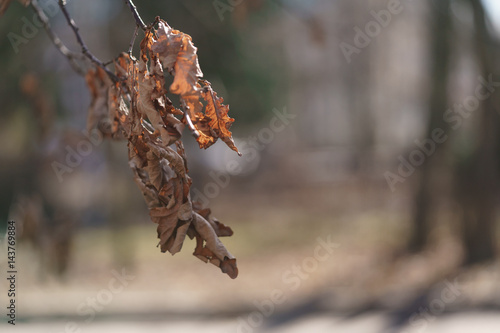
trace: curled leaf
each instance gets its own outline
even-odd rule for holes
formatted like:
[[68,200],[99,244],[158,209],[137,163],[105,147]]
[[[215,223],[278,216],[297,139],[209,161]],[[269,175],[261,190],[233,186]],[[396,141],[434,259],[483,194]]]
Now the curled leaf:
[[207,102],[204,115],[210,119],[208,124],[210,128],[214,132],[216,137],[221,138],[228,146],[230,148],[240,154],[233,141],[232,134],[229,130],[235,119],[228,117],[229,106],[223,104],[223,98],[217,97],[217,93],[212,90],[210,83],[205,81],[206,84],[203,90],[202,95],[203,99]]
[[[158,30],[149,29],[141,43],[141,54],[138,60],[123,52],[114,62],[116,76],[120,81],[113,84],[101,68],[90,70],[86,77],[92,100],[89,108],[88,129],[101,128],[103,124],[108,124],[109,136],[128,140],[129,165],[133,172],[134,180],[142,193],[148,207],[151,220],[157,225],[157,235],[161,251],[174,254],[180,251],[187,236],[196,239],[195,256],[218,267],[232,279],[238,275],[236,260],[228,251],[218,237],[233,235],[232,230],[211,216],[210,210],[202,208],[199,203],[193,203],[190,195],[191,179],[188,175],[187,161],[181,138],[183,127],[187,124],[196,136],[200,147],[209,148],[219,137],[230,147],[237,152],[229,128],[234,120],[227,115],[229,109],[211,88],[208,81],[200,81],[202,73],[199,67],[196,51],[190,36],[171,28],[163,21],[159,21]],[[166,95],[164,70],[175,76],[170,88],[171,92],[180,95],[182,111],[174,106]]]
[[188,95],[192,95],[198,92],[197,82],[203,75],[199,65],[197,54],[197,49],[193,44],[190,36],[172,28],[165,21],[160,21],[157,29],[158,38],[152,46],[152,51],[158,54],[165,68],[170,72],[174,71],[174,80],[170,87],[170,91],[175,94],[183,96]]

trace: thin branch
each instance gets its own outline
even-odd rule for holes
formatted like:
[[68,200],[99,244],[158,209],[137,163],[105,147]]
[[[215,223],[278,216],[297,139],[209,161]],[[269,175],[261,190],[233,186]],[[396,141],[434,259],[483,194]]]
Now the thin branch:
[[69,26],[70,26],[74,33],[78,43],[82,49],[82,53],[94,63],[103,69],[111,79],[116,83],[121,80],[113,73],[96,57],[91,53],[86,45],[83,40],[79,32],[79,29],[70,15],[66,8],[66,0],[59,0],[58,3],[60,8],[64,15]]
[[199,132],[198,132],[194,126],[190,117],[188,113],[185,113],[186,120],[189,128],[191,132],[191,133],[195,139],[198,139],[200,136]]
[[132,0],[125,0],[125,2],[128,6],[132,13],[136,22],[136,25],[142,29],[144,31],[148,30],[147,29],[147,27],[142,19],[139,14],[135,5]]
[[114,59],[108,60],[108,61],[103,63],[104,66],[107,66],[113,63],[116,59],[115,57]]
[[127,53],[132,57],[132,53],[133,47],[135,43],[136,38],[138,34],[138,32],[139,26],[136,26],[132,39],[130,43],[129,48]]
[[113,63],[119,59],[121,55],[119,55],[114,58],[103,63],[104,66],[107,66]]
[[37,16],[42,23],[45,30],[48,36],[61,54],[67,58],[70,64],[74,71],[81,75],[85,75],[85,71],[76,60],[81,57],[67,48],[60,39],[53,31],[51,28],[49,19],[45,14],[39,5],[37,0],[31,0],[31,6]]
[[184,116],[189,129],[191,132],[192,136],[196,139],[198,139],[200,136],[199,132],[197,130],[192,122],[192,121],[189,115],[188,108],[189,108],[183,100],[181,98],[181,105],[184,112]]

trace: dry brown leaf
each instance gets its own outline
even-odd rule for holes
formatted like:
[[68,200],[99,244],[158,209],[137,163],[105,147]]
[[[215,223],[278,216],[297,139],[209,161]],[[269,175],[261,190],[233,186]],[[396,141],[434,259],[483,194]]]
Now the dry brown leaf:
[[190,36],[172,28],[164,21],[160,21],[157,30],[158,39],[153,42],[152,48],[153,52],[157,53],[162,62],[164,67],[170,72],[174,71],[174,80],[170,87],[170,91],[175,94],[183,96],[188,95],[195,95],[198,91],[197,82],[203,75],[199,65],[197,54],[197,49],[193,44]]
[[206,247],[211,250],[216,257],[221,260],[224,260],[225,257],[234,258],[227,250],[216,235],[215,230],[211,226],[209,222],[204,219],[200,214],[194,213],[193,224],[196,230],[205,241],[206,243]]
[[178,227],[176,231],[176,233],[171,244],[169,244],[169,252],[173,255],[179,252],[182,248],[187,232],[188,228],[190,227],[190,223],[188,222],[179,222],[181,223]]
[[228,236],[232,236],[233,232],[231,228],[221,223],[215,218],[211,216],[211,209],[202,207],[201,203],[197,202],[194,202],[192,206],[194,211],[200,215],[204,218],[209,222],[216,233],[218,237]]
[[205,86],[201,94],[203,98],[207,103],[205,110],[205,114],[210,120],[208,126],[215,132],[216,136],[222,139],[228,146],[230,148],[240,154],[233,141],[232,134],[229,130],[235,119],[228,117],[229,106],[223,104],[223,98],[217,97],[217,93],[213,91],[209,82],[204,80]]
[[205,262],[209,262],[220,268],[222,272],[227,274],[234,280],[238,274],[238,270],[235,258],[228,252],[214,233],[213,229],[210,228],[208,222],[199,215],[195,213],[194,225],[197,233],[196,238],[197,244],[193,254],[201,260]]
[[159,54],[160,59],[162,62],[165,69],[170,72],[173,70],[175,62],[177,61],[178,54],[181,48],[182,40],[182,34],[180,31],[172,29],[165,21],[160,21],[156,32],[158,37],[156,41],[152,47],[153,52]]
[[[158,108],[165,105],[164,95],[158,89],[158,84],[162,85],[158,81],[156,75],[150,74],[146,67],[146,63],[141,58],[139,65],[138,95],[137,106],[139,112],[147,118],[155,130],[159,132],[164,143],[167,146],[173,143],[172,139],[166,129],[161,115]],[[153,63],[153,68],[158,71],[159,64]]]
[[182,96],[194,94],[198,92],[197,82],[199,78],[204,77],[199,66],[197,54],[196,55],[197,49],[193,44],[190,36],[183,33],[182,40],[182,46],[179,52],[174,68],[175,73],[174,80],[170,87],[171,92]]
[[229,276],[233,279],[235,279],[238,275],[238,270],[235,258],[231,258],[225,257],[223,261],[221,262],[219,266],[221,269],[221,271]]
[[108,97],[108,120],[110,124],[110,131],[112,138],[117,139],[126,139],[131,125],[129,115],[129,109],[121,95],[120,88],[116,84],[109,88]]
[[167,242],[172,235],[177,226],[178,221],[177,216],[170,208],[164,207],[157,207],[150,210],[150,214],[152,221],[158,224],[157,232],[160,239],[161,252],[165,252],[170,249],[167,246]]
[[[110,124],[111,138],[128,138],[129,165],[133,172],[134,180],[141,191],[149,209],[151,220],[157,224],[157,234],[161,251],[174,254],[180,251],[186,237],[196,238],[195,256],[218,267],[232,278],[238,275],[236,260],[217,237],[232,235],[232,230],[212,217],[209,209],[204,209],[197,203],[192,203],[190,195],[191,180],[188,175],[187,161],[181,139],[183,128],[186,123],[198,134],[197,140],[201,148],[207,148],[220,138],[236,151],[229,127],[234,120],[228,116],[228,109],[211,89],[207,81],[198,81],[202,74],[199,67],[196,50],[189,36],[179,31],[171,29],[164,21],[159,21],[158,30],[149,29],[141,43],[141,53],[139,61],[123,52],[115,61],[115,73],[120,81],[112,84],[102,69],[88,71],[87,80],[92,99],[90,108],[88,125],[91,130],[106,121]],[[175,76],[169,91],[179,95],[183,111],[174,107],[166,95],[164,69]],[[170,146],[175,143],[176,149]]]
[[109,135],[111,125],[109,119],[109,108],[108,101],[109,89],[112,87],[113,83],[103,69],[99,68],[89,70],[85,78],[91,94],[91,102],[88,113],[87,122],[87,131],[90,131],[96,127],[103,135]]
[[[172,28],[164,21],[160,21],[156,31],[157,39],[152,38],[152,34],[148,34],[141,44],[142,53],[150,52],[152,63],[157,55],[166,69],[174,75],[174,80],[170,87],[171,92],[180,96],[188,117],[185,122],[191,121],[196,131],[197,138],[200,148],[208,148],[220,138],[233,150],[241,155],[235,145],[229,130],[234,120],[228,116],[229,107],[223,104],[223,100],[213,91],[208,81],[200,81],[203,74],[200,68],[197,55],[197,49],[193,44],[190,36]],[[203,114],[203,105],[200,100],[201,96],[206,102],[205,112]],[[199,81],[204,82],[204,87],[200,86]]]

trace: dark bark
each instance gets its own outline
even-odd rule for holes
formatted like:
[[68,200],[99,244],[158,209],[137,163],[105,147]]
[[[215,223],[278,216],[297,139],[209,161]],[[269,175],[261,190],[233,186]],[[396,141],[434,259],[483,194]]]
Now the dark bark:
[[[465,253],[464,264],[472,264],[488,260],[494,259],[496,250],[495,233],[496,208],[498,192],[499,151],[500,147],[499,141],[500,119],[497,108],[499,104],[498,94],[493,93],[490,97],[481,102],[477,111],[478,121],[477,142],[473,151],[458,161],[456,174],[457,198],[463,210],[462,219],[462,237]],[[495,56],[494,49],[496,42],[490,35],[487,26],[487,21],[484,9],[480,0],[469,0],[474,16],[475,37],[474,42],[475,53],[482,77],[486,78],[493,73]]]
[[[451,54],[450,44],[451,36],[451,25],[450,0],[441,0],[439,8],[431,5],[431,26],[429,31],[431,35],[431,46],[429,51],[430,63],[429,79],[430,83],[428,101],[429,115],[426,133],[426,138],[432,137],[433,130],[438,128],[445,129],[446,125],[443,119],[443,112],[447,109],[448,105],[447,89],[449,72],[449,66]],[[431,176],[435,168],[436,161],[443,152],[443,146],[437,148],[435,152],[419,169],[419,181],[415,199],[412,227],[412,231],[408,245],[409,252],[420,252],[425,246],[428,238],[430,226],[429,222],[433,193]]]

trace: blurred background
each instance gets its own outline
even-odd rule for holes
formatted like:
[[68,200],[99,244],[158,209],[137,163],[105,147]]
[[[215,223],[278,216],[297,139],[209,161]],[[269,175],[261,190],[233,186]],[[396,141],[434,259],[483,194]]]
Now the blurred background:
[[[147,24],[159,16],[194,39],[204,76],[230,106],[235,141],[244,155],[239,157],[221,142],[202,151],[186,130],[184,137],[193,184],[192,196],[211,208],[214,216],[234,230],[234,236],[221,239],[238,261],[240,275],[235,281],[191,255],[195,242],[187,240],[182,251],[173,257],[157,249],[156,228],[129,171],[126,142],[94,141],[84,133],[90,97],[84,79],[74,72],[40,27],[32,9],[13,1],[0,23],[0,231],[3,236],[9,219],[15,219],[18,229],[17,325],[13,328],[2,319],[0,330],[22,332],[316,332],[500,332],[499,192],[500,151],[500,2],[493,0],[278,0],[134,1]],[[105,63],[128,49],[136,25],[124,1],[68,0],[68,8],[90,50]],[[75,52],[80,50],[54,0],[39,1],[56,33]],[[7,262],[6,243],[2,241],[0,264],[4,273]],[[1,307],[7,304],[7,279],[2,277]],[[133,52],[138,55],[140,32]]]

